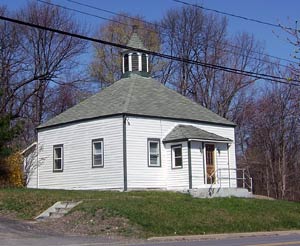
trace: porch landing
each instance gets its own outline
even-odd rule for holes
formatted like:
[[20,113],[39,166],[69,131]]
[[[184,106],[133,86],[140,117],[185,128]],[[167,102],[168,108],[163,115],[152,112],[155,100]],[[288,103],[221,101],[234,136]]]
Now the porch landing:
[[212,188],[202,188],[192,189],[188,190],[188,193],[192,196],[198,198],[205,198],[224,197],[235,197],[252,198],[254,197],[251,191],[250,193],[247,188],[219,188],[221,187],[216,188],[210,187]]

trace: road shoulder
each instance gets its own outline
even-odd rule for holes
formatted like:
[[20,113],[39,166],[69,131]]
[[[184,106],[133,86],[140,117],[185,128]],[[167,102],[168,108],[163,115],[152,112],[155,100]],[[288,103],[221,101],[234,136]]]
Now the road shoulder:
[[146,240],[151,241],[160,242],[169,241],[186,241],[207,240],[216,240],[229,239],[233,239],[247,237],[252,237],[273,236],[281,236],[296,235],[300,235],[300,230],[289,230],[287,231],[274,231],[256,232],[236,233],[213,234],[197,235],[175,236],[155,237],[151,237]]

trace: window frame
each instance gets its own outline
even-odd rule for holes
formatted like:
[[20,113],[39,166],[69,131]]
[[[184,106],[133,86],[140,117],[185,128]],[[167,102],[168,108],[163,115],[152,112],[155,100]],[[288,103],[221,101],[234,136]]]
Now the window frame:
[[125,54],[123,58],[124,62],[124,73],[128,72],[129,70],[129,54]]
[[131,55],[131,71],[139,71],[139,62],[140,64],[139,59],[139,53],[135,52],[134,51]]
[[[161,148],[160,139],[158,138],[148,138],[147,141],[147,153],[148,167],[161,167]],[[158,143],[158,162],[160,162],[156,165],[151,164],[150,157],[150,143],[153,142]]]
[[[53,172],[63,172],[64,168],[64,148],[63,144],[56,144],[58,145],[53,145]],[[60,148],[61,150],[61,158],[55,158],[55,149],[57,149]],[[61,160],[61,167],[60,169],[56,168],[55,161],[57,160]]]
[[144,52],[141,56],[141,60],[142,66],[140,67],[142,67],[141,71],[144,72],[148,72],[147,59],[148,61],[147,56]]
[[[104,139],[102,138],[98,138],[100,139],[93,139],[92,142],[92,168],[103,168],[104,166]],[[94,162],[94,144],[96,143],[101,143],[101,154],[102,164],[100,165],[95,165]]]
[[[183,157],[182,144],[178,144],[174,145],[171,145],[171,165],[172,169],[182,169],[183,167]],[[181,150],[181,166],[177,166],[175,165],[176,161],[175,160],[175,153],[174,149],[177,149],[175,148],[180,148]]]

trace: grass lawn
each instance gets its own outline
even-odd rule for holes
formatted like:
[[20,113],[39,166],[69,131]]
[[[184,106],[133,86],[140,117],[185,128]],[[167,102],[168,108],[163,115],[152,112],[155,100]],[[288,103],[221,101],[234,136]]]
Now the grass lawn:
[[197,199],[184,194],[169,192],[150,191],[144,192],[115,192],[81,191],[45,190],[23,189],[0,189],[0,213],[13,212],[20,218],[25,219],[31,219],[50,206],[57,201],[62,200],[80,200],[87,199],[74,210],[79,211],[86,215],[89,219],[97,216],[99,210],[104,211],[106,216],[113,217],[123,217],[128,219],[131,224],[141,229],[141,236],[145,237],[154,236],[200,234],[234,232],[269,231],[274,230],[279,230],[300,229],[300,203],[284,201],[231,198]]

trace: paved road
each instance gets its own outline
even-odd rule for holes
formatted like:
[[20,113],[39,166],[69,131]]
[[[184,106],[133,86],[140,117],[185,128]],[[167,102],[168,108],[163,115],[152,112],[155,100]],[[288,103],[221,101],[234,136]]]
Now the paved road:
[[167,241],[163,242],[151,241],[122,241],[115,239],[111,239],[100,237],[69,236],[53,234],[38,230],[37,227],[29,223],[25,223],[3,218],[0,217],[0,246],[75,246],[91,246],[114,245],[118,246],[122,245],[135,246],[234,246],[238,245],[249,246],[269,246],[292,245],[300,245],[300,234],[264,236],[257,236],[237,238],[203,240],[199,239],[192,241]]
[[114,245],[114,243],[118,243],[120,241],[113,240],[108,238],[96,237],[69,236],[68,236],[51,232],[48,232],[44,230],[40,230],[38,226],[34,223],[26,222],[0,217],[0,246],[54,246],[59,245],[63,246],[66,245],[71,246],[75,246],[82,245],[80,246],[97,245]]
[[[154,244],[150,244],[148,245],[167,246],[184,246],[239,246],[277,246],[290,245],[288,246],[295,245],[300,245],[300,235],[290,235],[288,236],[266,236],[252,237],[234,238],[230,239],[210,240],[199,240],[187,242],[170,242]],[[144,244],[139,244],[142,245]]]

